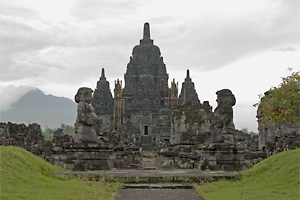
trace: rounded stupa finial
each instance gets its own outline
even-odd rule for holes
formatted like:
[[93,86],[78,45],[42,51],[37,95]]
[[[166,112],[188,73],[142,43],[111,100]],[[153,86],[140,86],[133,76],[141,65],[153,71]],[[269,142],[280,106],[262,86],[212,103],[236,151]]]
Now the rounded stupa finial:
[[150,40],[150,26],[148,22],[147,21],[144,25],[143,40]]

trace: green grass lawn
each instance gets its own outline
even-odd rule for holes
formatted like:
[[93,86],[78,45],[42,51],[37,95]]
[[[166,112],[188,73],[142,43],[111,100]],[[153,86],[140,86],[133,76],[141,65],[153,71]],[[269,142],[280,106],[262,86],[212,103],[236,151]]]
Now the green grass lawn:
[[207,200],[279,200],[300,200],[300,160],[299,162],[300,154],[300,149],[295,150],[290,150],[270,157],[264,160],[253,167],[243,172],[251,176],[243,176],[241,179],[236,181],[222,180],[216,182],[200,184],[195,186],[200,194]]
[[[28,152],[21,148],[9,146],[10,147],[0,146],[0,200],[26,199],[51,200],[59,199],[68,200],[87,199],[112,200],[121,183],[113,182],[90,181],[77,178],[65,178],[53,175],[56,172],[65,170],[50,164],[38,157]],[[249,200],[253,199],[258,200],[299,200],[300,182],[300,149],[284,152],[270,157],[244,172],[251,176],[245,176],[236,181],[223,180],[211,183],[200,184],[195,186],[201,195],[207,200]]]
[[10,146],[0,146],[0,199],[5,200],[24,199],[29,200],[33,199],[42,200],[61,200],[59,199],[65,200],[90,199],[107,200],[114,199],[117,190],[121,183],[112,183],[83,180],[78,178],[64,178],[53,175],[55,172],[62,171],[65,169],[50,164],[38,157],[28,152],[21,148]]

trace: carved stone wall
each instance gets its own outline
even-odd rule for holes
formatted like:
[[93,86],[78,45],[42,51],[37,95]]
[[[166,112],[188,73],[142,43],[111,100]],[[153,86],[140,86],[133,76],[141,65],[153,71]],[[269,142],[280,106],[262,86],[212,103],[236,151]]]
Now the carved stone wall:
[[263,126],[262,117],[262,115],[258,108],[257,113],[258,125],[259,137],[258,135],[259,143],[259,148],[261,149],[265,149],[267,143],[272,142],[270,143],[274,142],[276,137],[287,136],[294,135],[298,135],[296,136],[300,137],[300,124],[296,124],[288,125],[283,124],[279,126],[271,124],[269,127]]
[[186,104],[182,106],[178,107],[178,109],[173,111],[172,117],[171,132],[171,144],[190,143],[195,144],[201,135],[210,132],[210,117],[212,113],[212,109],[207,101],[205,104],[194,105],[190,105]]
[[44,137],[43,137],[41,128],[39,124],[34,123],[27,126],[24,124],[17,124],[9,122],[7,123],[2,123],[1,121],[0,126],[0,145],[11,146],[16,146],[21,147],[32,153],[36,155],[43,155],[44,149],[43,151],[44,145]]
[[72,136],[59,133],[61,130],[57,131],[52,140],[53,141],[45,141],[42,132],[40,125],[34,123],[27,126],[24,124],[16,124],[8,122],[10,123],[0,123],[0,145],[9,146],[15,146],[20,147],[44,159],[52,164],[74,170],[99,170],[115,168],[122,169],[138,169],[142,166],[140,149],[128,144],[124,144],[120,136],[110,132],[103,135],[106,139],[105,143],[98,144],[100,143],[74,143],[74,140]]

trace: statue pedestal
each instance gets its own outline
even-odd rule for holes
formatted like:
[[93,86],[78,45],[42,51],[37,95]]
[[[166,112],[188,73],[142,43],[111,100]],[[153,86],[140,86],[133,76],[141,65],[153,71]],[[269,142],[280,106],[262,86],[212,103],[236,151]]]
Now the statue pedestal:
[[95,170],[109,170],[112,168],[112,164],[109,161],[109,157],[112,151],[112,145],[110,144],[88,143],[73,143],[66,146],[67,157],[66,168],[68,169],[80,171]]
[[234,171],[239,171],[243,170],[244,160],[244,149],[242,148],[237,148],[237,144],[227,143],[212,143],[202,148],[201,163],[201,170],[205,170],[208,169],[213,170]]

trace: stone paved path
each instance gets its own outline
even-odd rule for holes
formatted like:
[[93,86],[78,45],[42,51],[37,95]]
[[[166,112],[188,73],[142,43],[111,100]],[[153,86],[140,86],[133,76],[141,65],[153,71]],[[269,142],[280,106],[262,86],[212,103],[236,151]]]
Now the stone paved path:
[[[119,170],[97,171],[71,171],[61,172],[57,175],[66,176],[76,176],[88,178],[92,177],[96,179],[100,177],[108,177],[123,178],[125,182],[130,183],[134,182],[137,177],[141,179],[141,183],[143,178],[147,180],[154,180],[154,182],[149,181],[149,183],[158,184],[160,180],[160,182],[167,182],[171,179],[177,180],[194,179],[201,180],[207,178],[212,178],[215,180],[221,178],[234,178],[235,176],[234,172],[213,171],[207,172],[195,169],[178,169],[174,170]],[[116,200],[205,200],[194,189],[186,188],[179,188],[175,185],[175,189],[166,188],[166,186],[161,187],[163,188],[155,187],[150,184],[150,186],[144,187],[140,187],[124,188],[119,191],[115,199]]]
[[205,200],[203,197],[199,196],[197,192],[193,189],[121,189],[118,193],[116,198],[114,199],[117,200]]
[[162,184],[156,183],[158,184],[124,184],[122,188],[118,193],[115,199],[116,200],[175,200],[204,200],[204,198],[202,197],[194,190],[192,185],[188,184],[171,184],[173,183],[167,184]]

